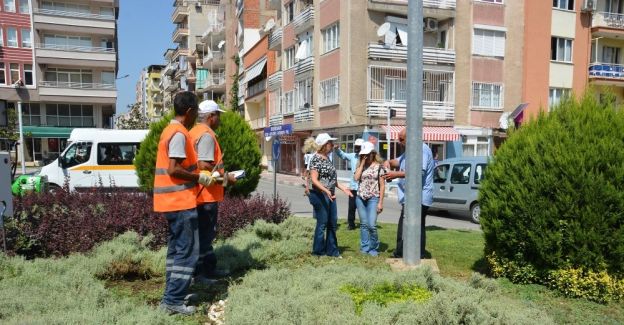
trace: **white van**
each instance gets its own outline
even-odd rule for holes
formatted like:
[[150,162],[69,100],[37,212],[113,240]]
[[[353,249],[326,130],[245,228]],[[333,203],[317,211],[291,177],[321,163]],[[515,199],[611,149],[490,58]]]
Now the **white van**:
[[63,186],[66,178],[69,178],[69,186],[71,190],[84,190],[101,185],[108,188],[112,183],[115,187],[125,189],[138,188],[138,180],[133,163],[134,158],[137,154],[140,143],[146,136],[149,130],[118,130],[85,128],[83,129],[75,129],[71,132],[67,147],[56,160],[42,168],[40,175],[47,176],[50,190],[57,190]]

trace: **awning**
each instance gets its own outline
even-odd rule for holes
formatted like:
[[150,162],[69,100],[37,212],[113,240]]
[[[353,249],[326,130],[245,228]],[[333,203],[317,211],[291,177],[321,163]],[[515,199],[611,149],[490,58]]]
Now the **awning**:
[[511,113],[509,117],[515,121],[516,125],[522,122],[523,120],[524,115],[524,111],[528,105],[528,103],[523,103],[519,105],[518,106],[512,113]]
[[24,126],[23,129],[25,136],[29,136],[35,138],[69,138],[71,132],[74,128],[58,127],[53,127],[31,126]]
[[243,83],[247,83],[255,78],[261,74],[265,66],[267,61],[266,56],[259,61],[255,63],[247,69],[246,68],[245,76],[243,82]]
[[[423,126],[423,141],[457,141],[461,139],[461,135],[452,127],[439,127]],[[394,140],[398,139],[398,135],[406,126],[390,126],[390,139]],[[386,126],[382,126],[384,132],[389,128]]]

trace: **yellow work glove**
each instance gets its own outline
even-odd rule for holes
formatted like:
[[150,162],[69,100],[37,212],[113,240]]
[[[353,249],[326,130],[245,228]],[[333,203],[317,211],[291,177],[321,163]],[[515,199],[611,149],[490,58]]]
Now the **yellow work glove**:
[[225,172],[223,178],[218,171],[214,171],[212,174],[212,177],[217,181],[222,183],[220,184],[224,187],[226,187],[228,182],[227,176],[227,172]]
[[215,183],[216,179],[212,176],[210,172],[206,171],[201,171],[199,175],[198,183],[199,183],[207,187]]

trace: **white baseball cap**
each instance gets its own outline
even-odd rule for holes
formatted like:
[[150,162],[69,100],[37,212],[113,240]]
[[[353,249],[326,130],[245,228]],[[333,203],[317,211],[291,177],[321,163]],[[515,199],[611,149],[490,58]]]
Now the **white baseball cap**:
[[360,138],[359,138],[355,140],[354,145],[355,146],[362,146],[362,145],[364,142],[364,140]]
[[315,139],[315,143],[319,146],[323,146],[324,145],[329,141],[337,140],[337,138],[335,138],[331,137],[328,133],[320,133],[322,134],[318,134]]
[[367,142],[363,142],[359,155],[365,155],[370,153],[375,150],[375,146],[370,142],[366,141]]
[[198,113],[201,114],[205,114],[215,112],[226,112],[218,107],[220,106],[214,101],[212,100],[204,100],[206,101],[202,101],[199,105],[199,109]]

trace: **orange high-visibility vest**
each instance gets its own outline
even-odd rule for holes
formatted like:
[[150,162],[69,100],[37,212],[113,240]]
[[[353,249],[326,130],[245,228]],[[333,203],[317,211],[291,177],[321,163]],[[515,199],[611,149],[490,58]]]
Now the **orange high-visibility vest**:
[[[217,143],[216,135],[212,129],[203,123],[199,123],[190,131],[190,135],[193,141],[194,149],[198,151],[197,145],[200,139],[204,134],[208,134],[212,137],[215,144],[214,163],[217,164],[215,171],[219,171],[222,176],[224,172],[222,157],[222,153],[218,141]],[[202,186],[198,187],[201,192],[197,198],[197,204],[223,201],[224,195],[224,189],[222,185],[218,184],[214,184],[201,190]]]
[[182,124],[176,123],[170,123],[163,131],[159,140],[154,181],[154,212],[165,212],[180,211],[195,208],[196,206],[197,182],[177,178],[170,176],[167,172],[170,160],[168,151],[170,141],[177,132],[183,133],[186,139],[185,150],[186,156],[181,165],[185,169],[190,172],[198,173],[197,162],[197,155],[193,147],[193,143],[188,131]]

